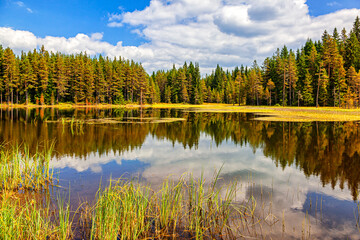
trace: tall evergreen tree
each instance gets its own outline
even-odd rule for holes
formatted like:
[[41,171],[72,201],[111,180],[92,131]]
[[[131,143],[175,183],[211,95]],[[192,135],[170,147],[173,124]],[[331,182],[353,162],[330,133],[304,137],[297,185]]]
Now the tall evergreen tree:
[[301,96],[302,94],[302,99],[305,106],[312,106],[314,102],[313,95],[313,89],[312,85],[313,79],[312,75],[310,74],[308,70],[307,69],[306,73],[303,86]]
[[5,87],[5,96],[9,105],[10,102],[13,103],[13,91],[16,86],[17,77],[15,56],[13,52],[10,48],[6,48],[4,52],[4,54],[2,62],[3,82],[3,83]]

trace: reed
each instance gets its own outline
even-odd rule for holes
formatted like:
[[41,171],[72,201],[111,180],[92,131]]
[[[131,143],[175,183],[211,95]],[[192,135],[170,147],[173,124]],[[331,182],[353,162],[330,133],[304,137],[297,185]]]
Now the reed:
[[[236,206],[234,200],[237,188],[235,183],[228,186],[224,189],[215,187],[218,180],[218,174],[215,179],[208,185],[203,177],[196,179],[190,174],[188,180],[183,176],[179,179],[175,181],[167,179],[164,181],[160,190],[155,192],[148,186],[144,186],[139,183],[132,181],[121,180],[117,181],[111,181],[108,187],[103,190],[99,190],[91,221],[91,239],[150,239],[155,238],[159,239],[163,238],[170,239],[184,238],[197,239],[232,239],[239,230],[236,222],[241,221],[247,216],[244,212],[245,207]],[[221,189],[225,191],[225,195],[220,194]]]
[[[49,198],[43,198],[42,196],[30,194],[25,196],[21,196],[16,194],[5,192],[0,196],[0,238],[5,240],[9,239],[70,239],[72,234],[71,231],[71,223],[68,217],[70,214],[69,208],[60,206],[56,211],[53,211],[50,203]],[[57,212],[56,218],[61,222],[53,221],[53,213],[51,212]],[[56,200],[61,203],[61,199]]]
[[55,201],[58,205],[54,207],[50,198],[49,188],[52,186],[54,172],[49,166],[54,144],[45,144],[44,149],[31,156],[29,150],[26,146],[5,144],[0,147],[0,239],[68,239],[71,235],[71,225],[69,203],[64,207],[64,201],[59,197]]
[[129,182],[122,184],[118,181],[114,183],[111,180],[109,187],[104,190],[99,190],[96,204],[92,218],[91,239],[137,239],[145,237],[150,228],[151,221],[148,221],[147,216],[148,218],[150,209],[149,200],[149,192],[147,188],[140,185]]
[[25,146],[18,145],[8,146],[0,146],[0,192],[7,191],[40,191],[49,188],[53,180],[53,170],[49,166],[54,144],[46,144],[43,151],[37,151],[35,155],[30,155],[28,148]]
[[57,230],[56,233],[57,239],[62,240],[70,239],[73,235],[71,227],[72,227],[73,218],[70,218],[70,209],[69,200],[68,203],[65,203],[64,199],[59,196],[57,198],[57,216],[54,218],[57,220],[52,222],[55,224]]

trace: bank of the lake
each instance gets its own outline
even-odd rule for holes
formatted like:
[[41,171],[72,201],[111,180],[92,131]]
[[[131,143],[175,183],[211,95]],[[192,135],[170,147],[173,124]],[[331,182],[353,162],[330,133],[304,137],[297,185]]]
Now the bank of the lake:
[[255,120],[272,121],[305,122],[320,121],[360,121],[360,109],[358,108],[347,109],[335,107],[297,107],[265,106],[241,106],[230,104],[217,104],[213,103],[197,104],[168,104],[164,103],[140,105],[136,103],[132,104],[119,105],[105,104],[88,105],[65,103],[53,105],[41,105],[31,104],[27,105],[21,104],[11,104],[13,105],[4,104],[0,105],[0,108],[52,108],[63,109],[84,108],[107,109],[121,108],[132,109],[143,108],[166,109],[184,109],[188,111],[201,112],[225,112],[253,113],[256,115]]

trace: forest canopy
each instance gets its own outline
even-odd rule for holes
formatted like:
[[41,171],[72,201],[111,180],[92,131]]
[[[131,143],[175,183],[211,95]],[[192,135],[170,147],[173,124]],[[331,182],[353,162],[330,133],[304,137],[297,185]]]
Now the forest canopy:
[[15,55],[12,49],[0,47],[0,101],[7,104],[16,103],[23,104],[34,103],[44,105],[65,102],[80,104],[97,104],[101,103],[120,104],[137,102],[141,104],[162,102],[169,103],[183,103],[200,104],[206,102],[245,105],[317,106],[360,107],[360,21],[358,16],[354,22],[353,27],[349,32],[344,28],[340,32],[335,28],[331,34],[325,30],[319,42],[308,39],[302,48],[295,50],[290,49],[286,46],[276,50],[273,56],[266,58],[260,67],[255,60],[251,67],[238,66],[231,70],[225,70],[218,65],[210,74],[203,77],[200,72],[199,64],[190,62],[179,68],[174,67],[169,70],[160,70],[149,75],[139,63],[119,57],[111,59],[107,57],[99,56],[92,57],[85,53],[66,55],[67,54],[48,52],[42,45],[41,49]]

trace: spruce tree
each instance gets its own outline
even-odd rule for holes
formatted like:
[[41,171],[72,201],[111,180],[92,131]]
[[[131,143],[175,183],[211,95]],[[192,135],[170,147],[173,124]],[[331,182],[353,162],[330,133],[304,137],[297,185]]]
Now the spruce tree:
[[312,81],[313,83],[313,78],[311,74],[310,74],[308,70],[306,70],[306,72],[303,86],[302,91],[301,93],[303,102],[305,106],[311,106],[314,104],[313,91],[313,87]]
[[47,89],[48,83],[48,76],[49,72],[48,71],[48,67],[45,56],[45,52],[43,51],[39,56],[38,75],[38,87],[40,95],[40,104],[43,105],[45,104],[45,93]]
[[13,52],[10,48],[6,48],[4,52],[3,60],[2,63],[3,79],[3,83],[5,87],[5,96],[7,100],[8,105],[10,102],[13,103],[13,91],[16,85],[16,65],[15,56]]
[[57,103],[59,103],[60,99],[64,97],[65,96],[67,83],[66,78],[66,72],[64,60],[64,57],[58,53],[56,55],[55,65],[54,82],[55,82],[56,96]]

